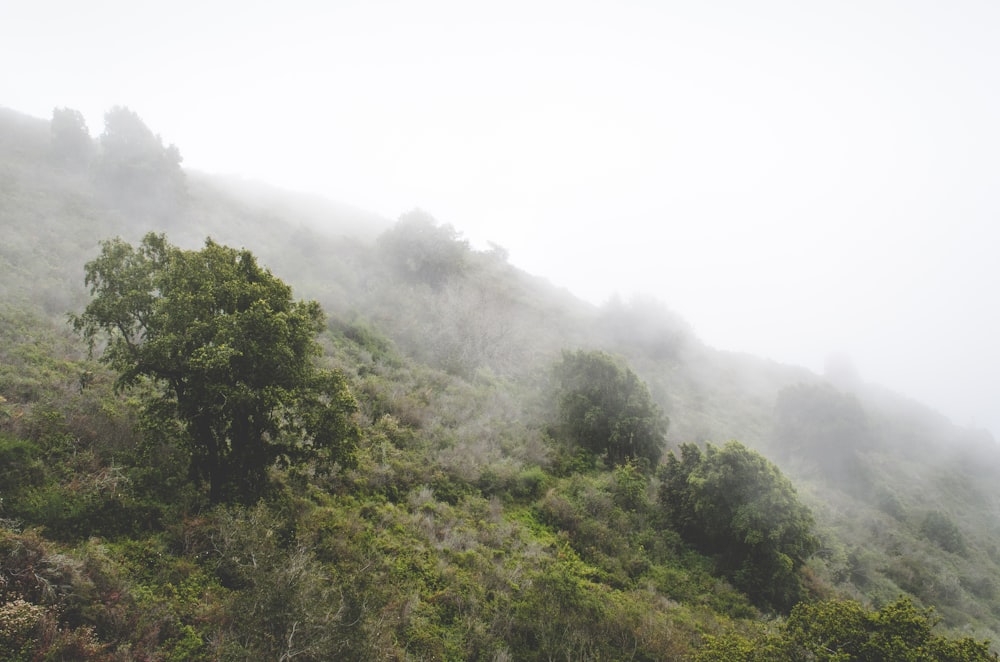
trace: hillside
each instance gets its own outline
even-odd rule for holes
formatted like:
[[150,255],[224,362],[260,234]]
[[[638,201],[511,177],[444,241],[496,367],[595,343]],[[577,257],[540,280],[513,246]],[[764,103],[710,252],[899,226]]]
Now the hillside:
[[[704,346],[684,321],[660,303],[643,300],[592,306],[511,265],[501,250],[473,251],[458,232],[416,209],[393,222],[338,204],[183,170],[176,154],[133,116],[118,116],[140,150],[117,153],[110,139],[71,141],[47,121],[0,108],[0,488],[0,646],[11,659],[434,659],[728,659],[725,646],[776,646],[772,659],[801,659],[811,645],[800,623],[818,623],[829,600],[853,600],[869,614],[904,614],[922,626],[925,606],[941,621],[925,644],[925,659],[977,659],[974,640],[1000,640],[1000,452],[989,434],[957,427],[928,408],[846,374],[829,376]],[[300,298],[318,300],[326,316],[319,365],[342,377],[356,405],[357,453],[338,467],[274,463],[261,500],[215,504],[189,468],[190,450],[173,427],[151,424],[144,404],[157,387],[153,380],[116,390],[116,376],[65,322],[90,302],[84,268],[113,236],[135,245],[149,232],[162,233],[180,249],[196,252],[209,236],[219,244],[247,249]],[[792,570],[780,570],[756,557],[728,567],[733,548],[770,549],[745,530],[735,542],[699,528],[697,507],[683,520],[681,501],[712,496],[684,493],[672,457],[691,456],[695,443],[707,468],[714,457],[738,462],[777,497],[753,522],[764,529],[787,515],[796,525],[814,519],[801,559],[781,551]],[[573,356],[591,360],[643,395],[669,420],[661,462],[613,462],[580,442],[563,410]],[[774,577],[790,583],[786,595],[767,593]],[[912,598],[915,613],[898,606],[900,596]]]

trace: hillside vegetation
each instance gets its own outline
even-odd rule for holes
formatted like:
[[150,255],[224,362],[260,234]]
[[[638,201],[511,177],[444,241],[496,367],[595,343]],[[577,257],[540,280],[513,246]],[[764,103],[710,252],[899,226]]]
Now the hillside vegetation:
[[50,122],[0,109],[0,540],[0,658],[15,660],[995,660],[1000,622],[1000,453],[989,434],[955,427],[936,412],[846,374],[826,375],[707,347],[666,306],[646,299],[592,306],[508,264],[504,250],[475,251],[458,231],[415,209],[393,222],[338,204],[184,171],[180,149],[163,143],[134,112],[117,107],[95,140],[76,111],[58,109]]

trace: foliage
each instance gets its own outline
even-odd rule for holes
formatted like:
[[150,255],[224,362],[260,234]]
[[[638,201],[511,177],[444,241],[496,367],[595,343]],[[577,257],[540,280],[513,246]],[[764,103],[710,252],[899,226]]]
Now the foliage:
[[778,633],[758,633],[748,636],[733,632],[707,638],[706,644],[695,658],[698,662],[728,662],[732,660],[774,661],[814,660],[818,662],[882,662],[886,660],[932,662],[986,662],[998,660],[997,655],[991,652],[988,642],[980,642],[969,638],[949,639],[933,633],[934,618],[930,609],[919,609],[908,598],[901,598],[876,611],[869,611],[856,601],[830,601],[813,604],[802,603],[794,608]]
[[574,352],[565,352],[555,370],[558,383],[559,421],[565,435],[574,443],[596,455],[604,456],[610,464],[620,464],[629,459],[645,461],[654,466],[659,460],[664,446],[667,421],[653,401],[646,386],[631,370],[604,352],[579,350]]
[[803,458],[822,476],[841,485],[863,483],[866,473],[865,465],[859,461],[857,453],[871,448],[874,438],[867,415],[856,396],[836,390],[830,385],[799,384],[782,390],[777,397],[774,418],[774,433],[781,452],[787,456]]
[[219,510],[214,534],[212,553],[217,575],[228,585],[235,588],[232,607],[233,621],[225,639],[223,654],[224,659],[337,659],[342,652],[344,635],[341,631],[343,608],[335,586],[308,548],[281,534],[285,524],[273,509],[259,505],[253,509],[231,508]]
[[94,145],[89,133],[84,117],[80,111],[68,108],[55,108],[53,112],[51,123],[51,150],[52,158],[58,163],[70,168],[80,168],[87,165],[94,151]]
[[923,535],[937,544],[946,551],[957,554],[964,554],[967,550],[967,546],[960,530],[950,518],[942,512],[935,510],[927,513],[921,525],[920,531]]
[[185,190],[185,179],[180,166],[182,159],[179,149],[174,145],[165,146],[160,136],[153,133],[135,111],[120,106],[110,109],[105,115],[105,128],[99,138],[100,154],[96,164],[98,177],[108,192],[131,209],[157,210],[162,213],[175,211]]
[[[91,162],[92,179],[52,160],[52,123],[18,118],[0,108],[0,224],[8,231],[0,247],[0,573],[0,658],[18,660],[374,659],[379,660],[717,659],[732,660],[834,659],[831,631],[853,646],[862,627],[878,653],[908,659],[990,659],[980,638],[996,638],[1000,602],[994,579],[1000,567],[995,474],[1000,458],[991,440],[972,441],[943,420],[893,396],[855,386],[855,396],[811,386],[797,408],[775,408],[783,388],[817,381],[803,370],[707,349],[670,312],[643,302],[595,308],[502,262],[498,255],[473,252],[454,230],[425,218],[433,230],[409,244],[391,230],[377,244],[338,235],[361,228],[373,242],[382,220],[335,209],[303,203],[286,208],[191,172],[184,205],[150,213],[184,181],[154,134],[132,123],[144,153],[115,175],[106,151]],[[205,235],[246,246],[338,317],[318,339],[324,355],[309,360],[339,370],[338,385],[358,395],[358,414],[337,417],[356,431],[355,465],[342,472],[323,472],[339,451],[275,459],[260,500],[249,506],[209,503],[190,473],[192,441],[167,381],[141,375],[122,393],[112,389],[120,374],[85,358],[85,346],[62,327],[64,310],[84,308],[87,294],[77,275],[96,238],[122,233],[132,241],[166,224],[183,245]],[[787,619],[762,616],[739,587],[762,605],[760,586],[726,562],[726,552],[703,553],[694,517],[710,514],[717,530],[722,506],[672,525],[662,498],[665,480],[640,455],[609,466],[553,422],[557,396],[548,370],[564,347],[604,347],[626,358],[683,440],[738,437],[778,460],[816,516],[822,547],[789,581],[807,601]],[[884,623],[811,601],[823,596],[851,596],[866,604],[886,605],[902,591],[917,597],[942,617],[916,655],[906,644],[906,609]],[[187,291],[190,308],[159,301],[151,309],[180,312],[188,337],[212,326],[184,315],[214,296],[213,287]],[[222,348],[211,345],[186,364],[217,376]],[[298,399],[279,412],[307,432],[310,408]],[[858,471],[882,492],[832,480],[840,470]],[[294,447],[313,438],[283,430],[266,441]],[[266,343],[272,335],[231,332],[223,343]],[[750,507],[734,534],[766,529]],[[763,552],[749,561],[765,580],[776,575]],[[192,272],[213,261],[180,250]],[[942,547],[957,532],[965,547],[958,555]],[[733,489],[735,500],[752,503],[757,495]],[[703,487],[719,478],[705,469]],[[99,349],[114,341],[98,333]]]
[[401,216],[395,226],[380,236],[378,242],[393,266],[400,274],[439,289],[449,280],[464,270],[469,249],[466,241],[459,239],[459,235],[450,225],[438,225],[431,216],[420,210],[414,210]]
[[678,531],[684,539],[702,551],[715,557],[720,571],[761,605],[786,611],[805,596],[798,573],[807,558],[817,549],[818,541],[812,534],[813,518],[809,510],[799,502],[794,487],[770,461],[738,442],[732,441],[720,448],[707,444],[703,453],[695,444],[681,444],[679,458],[671,451],[660,473],[661,483],[659,499],[668,523]]
[[37,445],[25,440],[12,438],[0,433],[0,494],[7,497],[16,496],[18,492],[41,482],[44,470],[40,457],[41,453]]
[[183,423],[194,475],[207,479],[213,503],[233,497],[252,502],[264,491],[267,467],[310,459],[350,464],[356,435],[350,417],[356,406],[340,375],[318,369],[314,361],[320,349],[313,338],[323,326],[323,313],[316,302],[294,302],[289,287],[259,265],[251,253],[224,247],[208,239],[202,251],[183,251],[169,244],[163,235],[148,234],[137,248],[119,239],[104,242],[101,255],[85,267],[93,299],[82,314],[73,317],[73,325],[91,344],[106,339],[101,360],[119,372],[118,388],[133,387],[146,377],[156,384],[159,396],[150,399],[145,412],[156,424],[167,425],[175,416]]

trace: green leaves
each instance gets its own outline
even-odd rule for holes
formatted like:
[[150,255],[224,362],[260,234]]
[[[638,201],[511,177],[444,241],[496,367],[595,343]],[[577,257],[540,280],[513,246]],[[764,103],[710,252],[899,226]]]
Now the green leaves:
[[645,384],[628,368],[618,363],[609,355],[600,351],[564,352],[562,361],[554,370],[559,384],[559,419],[566,437],[595,455],[604,455],[610,464],[620,464],[629,459],[643,459],[654,465],[658,462],[664,445],[667,421],[653,401]]
[[312,361],[320,352],[314,337],[323,327],[323,313],[316,302],[294,302],[290,287],[259,265],[251,252],[223,246],[208,239],[201,251],[184,251],[167,243],[164,235],[148,234],[137,248],[117,239],[103,243],[101,256],[86,265],[86,281],[94,298],[82,314],[71,318],[74,327],[94,346],[99,338],[105,342],[101,360],[119,372],[118,388],[130,387],[146,377],[159,387],[159,402],[147,402],[147,415],[156,415],[167,428],[174,415],[183,422],[195,474],[208,478],[213,502],[232,497],[252,501],[262,492],[266,469],[281,457],[284,461],[314,459],[350,465],[357,433],[350,418],[356,406],[341,376],[318,370]]
[[662,481],[659,498],[668,522],[687,541],[705,553],[715,556],[720,571],[759,604],[786,611],[801,598],[802,591],[797,572],[808,557],[816,550],[818,543],[811,533],[813,521],[810,511],[798,501],[794,488],[775,466],[764,457],[734,440],[719,449],[709,443],[703,453],[695,444],[682,444],[680,459],[672,452],[660,473]]
[[792,612],[785,626],[785,634],[796,659],[877,661],[888,660],[926,660],[946,662],[965,662],[995,660],[996,656],[990,653],[988,645],[970,639],[948,640],[932,634],[932,610],[918,608],[907,598],[901,598],[877,611],[869,611],[855,601],[824,602],[815,604],[800,604]]
[[921,662],[988,662],[998,660],[987,643],[968,638],[950,639],[934,634],[932,610],[918,608],[907,598],[901,598],[876,611],[870,611],[854,600],[801,603],[795,607],[778,632],[762,631],[750,637],[732,632],[719,636],[708,636],[695,658],[699,662],[726,662],[738,660],[777,662],[805,660],[820,662],[882,662],[887,660]]

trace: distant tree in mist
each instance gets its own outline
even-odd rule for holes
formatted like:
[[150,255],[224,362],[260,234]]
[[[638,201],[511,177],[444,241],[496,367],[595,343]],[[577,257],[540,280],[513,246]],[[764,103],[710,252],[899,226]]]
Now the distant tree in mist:
[[630,369],[603,351],[580,351],[563,353],[562,361],[554,368],[558,387],[560,428],[570,441],[599,456],[604,456],[609,464],[621,464],[630,459],[644,459],[654,466],[659,460],[663,450],[668,421],[653,400],[645,383]]
[[94,145],[84,118],[80,111],[68,108],[55,108],[51,122],[51,154],[56,163],[71,168],[83,168],[88,164],[94,153]]
[[379,246],[395,270],[402,276],[438,289],[466,269],[469,250],[468,242],[460,238],[460,234],[451,225],[438,225],[434,218],[422,210],[414,210],[401,216],[395,226],[381,235],[378,240]]
[[98,161],[98,176],[107,189],[125,202],[138,203],[151,209],[176,204],[184,191],[184,177],[180,166],[182,159],[179,149],[174,145],[164,146],[161,137],[153,132],[143,121],[136,112],[124,107],[114,107],[105,114],[105,128],[99,139],[100,147],[100,157]]
[[824,376],[828,381],[839,389],[849,392],[857,390],[862,382],[860,375],[853,361],[847,354],[839,353],[833,353],[826,357],[824,369]]
[[856,482],[864,478],[863,468],[856,453],[873,445],[874,437],[868,418],[857,397],[840,391],[827,384],[799,384],[780,391],[776,402],[774,432],[776,444],[783,455],[814,467],[825,477],[834,481]]
[[654,300],[637,298],[625,303],[616,295],[604,304],[596,325],[596,329],[607,336],[612,344],[662,360],[670,360],[675,358],[682,347],[694,336],[689,326],[682,318]]

